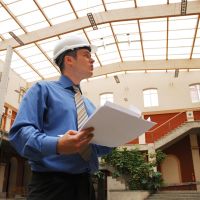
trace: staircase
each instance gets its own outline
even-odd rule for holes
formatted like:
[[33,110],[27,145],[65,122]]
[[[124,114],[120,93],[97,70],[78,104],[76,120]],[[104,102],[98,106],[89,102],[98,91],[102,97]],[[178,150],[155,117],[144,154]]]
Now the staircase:
[[189,122],[189,121],[182,124],[176,128],[171,131],[167,134],[159,139],[160,140],[155,141],[155,149],[161,148],[162,147],[166,145],[171,142],[171,141],[176,142],[176,139],[181,137],[182,136],[183,136],[190,130],[194,128],[200,128],[200,121],[193,121]]
[[194,191],[160,191],[156,193],[149,196],[146,200],[200,200],[200,192]]

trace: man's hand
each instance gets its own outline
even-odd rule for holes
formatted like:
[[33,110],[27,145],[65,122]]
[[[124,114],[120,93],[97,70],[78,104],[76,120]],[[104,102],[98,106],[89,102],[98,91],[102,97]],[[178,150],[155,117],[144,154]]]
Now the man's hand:
[[60,154],[71,154],[79,152],[86,147],[93,137],[92,131],[94,131],[94,128],[90,127],[90,128],[85,129],[78,132],[79,131],[70,130],[63,135],[63,136],[59,138],[57,145],[57,153]]

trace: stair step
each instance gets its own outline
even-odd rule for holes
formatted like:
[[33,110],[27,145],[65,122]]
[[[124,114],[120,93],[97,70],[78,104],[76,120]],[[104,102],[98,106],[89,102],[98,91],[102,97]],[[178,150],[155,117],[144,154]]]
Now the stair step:
[[169,198],[159,197],[150,197],[146,199],[149,200],[199,200],[200,198],[198,197],[180,197],[182,198],[174,197]]
[[200,196],[200,194],[185,194],[187,193],[183,194],[179,194],[181,193],[176,194],[172,194],[168,193],[170,194],[155,194],[151,196],[175,196],[173,195],[180,196]]
[[175,198],[173,197],[180,198],[199,198],[200,200],[200,196],[188,196],[190,195],[186,196],[175,196],[177,195],[173,196],[165,196],[159,195],[161,196],[151,196],[149,197],[159,198],[163,197],[161,198]]
[[200,193],[155,193],[157,194],[153,194],[156,195],[200,195]]
[[200,192],[190,191],[159,191],[156,193],[151,195],[146,199],[151,200],[156,200],[160,199],[165,200],[200,200]]
[[157,191],[156,195],[158,193],[177,193],[175,194],[180,193],[195,193],[196,195],[196,193],[200,194],[200,192],[195,190],[164,190],[160,191]]
[[178,137],[179,137],[186,132],[192,128],[196,127],[200,127],[200,123],[198,121],[197,123],[194,121],[190,121],[192,122],[187,122],[183,123],[179,126],[170,131],[166,134],[158,139],[155,143],[156,148],[158,148],[168,143]]

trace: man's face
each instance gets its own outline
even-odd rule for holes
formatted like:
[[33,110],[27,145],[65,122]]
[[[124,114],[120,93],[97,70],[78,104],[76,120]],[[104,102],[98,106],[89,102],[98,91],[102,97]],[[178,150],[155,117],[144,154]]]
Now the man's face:
[[72,69],[73,73],[75,76],[80,78],[81,80],[87,78],[91,77],[93,73],[93,65],[94,61],[91,57],[91,53],[86,49],[79,49],[77,52],[77,57],[75,58],[72,57]]

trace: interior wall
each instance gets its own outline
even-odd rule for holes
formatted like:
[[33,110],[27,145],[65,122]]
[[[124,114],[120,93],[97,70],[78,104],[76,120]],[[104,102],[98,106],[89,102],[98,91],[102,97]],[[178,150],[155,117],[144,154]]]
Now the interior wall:
[[3,61],[0,60],[0,81],[1,83],[1,79],[3,68]]
[[182,182],[193,182],[194,171],[192,157],[190,141],[188,134],[187,136],[180,140],[163,151],[165,153],[168,155],[172,155],[176,156],[179,160],[180,161],[181,175]]
[[3,62],[4,61],[0,60],[0,72],[2,72],[3,68]]
[[7,92],[5,100],[5,102],[14,107],[18,109],[19,105],[18,99],[19,97],[19,93],[18,93],[14,90],[18,90],[19,92],[20,87],[22,87],[26,88],[26,81],[18,76],[13,70],[10,70],[8,86]]
[[[200,83],[200,72],[179,72],[178,78],[174,78],[174,72],[165,72],[163,73],[142,73],[128,74],[118,75],[120,82],[119,84],[116,83],[113,77],[104,78],[81,83],[83,93],[97,106],[100,104],[99,97],[100,93],[110,92],[114,92],[114,102],[118,104],[122,105],[126,107],[133,105],[139,108],[143,112],[159,111],[164,110],[168,110],[199,107],[200,103],[192,103],[190,95],[189,85],[195,83]],[[143,90],[148,88],[158,88],[158,94],[159,106],[157,107],[145,108],[143,104]],[[128,101],[124,101],[124,97],[128,99]]]
[[[195,83],[200,83],[200,71],[192,72],[179,72],[178,78],[174,78],[174,72],[154,73],[156,72],[148,73],[138,73],[118,75],[120,82],[119,84],[116,83],[114,77],[110,77],[81,82],[81,86],[83,94],[89,98],[96,106],[100,106],[100,94],[108,92],[114,92],[114,102],[123,106],[130,108],[130,106],[135,106],[139,108],[143,112],[148,112],[169,110],[189,108],[195,108],[200,106],[200,103],[192,103],[190,95],[189,85]],[[159,106],[155,107],[145,108],[143,104],[143,90],[148,88],[158,88],[158,94]],[[56,80],[60,78],[57,77],[50,80]],[[129,99],[125,102],[124,98]],[[29,87],[34,84],[30,83]]]

